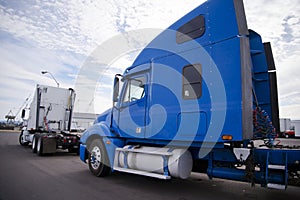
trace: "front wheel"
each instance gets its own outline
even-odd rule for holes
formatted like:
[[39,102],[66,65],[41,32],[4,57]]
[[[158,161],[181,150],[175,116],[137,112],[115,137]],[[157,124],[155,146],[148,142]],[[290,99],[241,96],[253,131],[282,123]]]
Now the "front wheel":
[[99,139],[95,139],[97,140],[93,140],[91,144],[88,148],[89,153],[88,156],[88,162],[89,168],[92,174],[96,175],[94,176],[103,177],[109,175],[109,174],[111,170],[109,164],[109,160],[107,155],[106,150],[104,146],[102,141]]
[[21,146],[28,146],[29,142],[27,142],[24,138],[24,134],[22,130],[19,137],[19,142]]

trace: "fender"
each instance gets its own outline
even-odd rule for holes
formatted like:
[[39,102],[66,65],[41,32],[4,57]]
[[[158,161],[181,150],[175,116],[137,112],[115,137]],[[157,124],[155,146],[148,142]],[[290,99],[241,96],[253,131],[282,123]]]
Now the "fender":
[[80,140],[82,144],[86,144],[87,140],[92,136],[97,136],[102,138],[103,137],[113,137],[117,136],[115,134],[111,132],[109,126],[104,122],[106,121],[102,121],[98,123],[96,123],[92,126],[87,129],[82,135],[81,139]]
[[103,121],[93,125],[93,126],[87,129],[82,136],[80,142],[81,140],[80,151],[80,159],[85,163],[88,158],[88,151],[87,146],[91,143],[93,139],[101,139],[105,147],[107,155],[109,159],[110,166],[113,166],[115,153],[115,149],[118,147],[123,147],[125,142],[124,141],[124,140],[120,138],[116,138],[116,136],[110,129],[104,121]]

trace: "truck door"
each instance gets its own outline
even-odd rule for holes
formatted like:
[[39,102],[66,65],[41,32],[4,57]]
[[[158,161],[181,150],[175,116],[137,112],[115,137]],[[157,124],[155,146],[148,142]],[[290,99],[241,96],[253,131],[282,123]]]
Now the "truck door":
[[147,75],[139,75],[137,76],[131,77],[127,79],[124,84],[119,111],[119,119],[118,121],[120,134],[124,137],[133,137],[144,138],[145,134],[145,127],[146,103],[147,99],[146,94],[146,85]]

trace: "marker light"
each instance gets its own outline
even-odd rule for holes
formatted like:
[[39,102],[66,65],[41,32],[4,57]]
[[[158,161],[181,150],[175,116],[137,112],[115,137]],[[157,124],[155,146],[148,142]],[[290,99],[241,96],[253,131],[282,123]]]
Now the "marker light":
[[233,139],[232,135],[222,135],[222,139],[225,140],[232,140]]

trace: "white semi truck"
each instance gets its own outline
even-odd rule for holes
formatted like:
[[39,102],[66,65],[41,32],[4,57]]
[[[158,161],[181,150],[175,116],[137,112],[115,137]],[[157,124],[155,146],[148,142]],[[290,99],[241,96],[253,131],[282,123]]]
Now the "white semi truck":
[[[22,146],[26,146],[32,143],[32,151],[40,156],[50,153],[55,153],[57,149],[67,149],[73,153],[77,152],[78,154],[80,135],[76,132],[71,132],[72,115],[75,98],[75,92],[72,88],[68,89],[41,85],[37,85],[35,93],[31,104],[30,105],[28,117],[25,121],[27,123],[22,130],[19,137],[19,142]],[[25,108],[22,112],[22,117],[24,120],[26,113]]]

